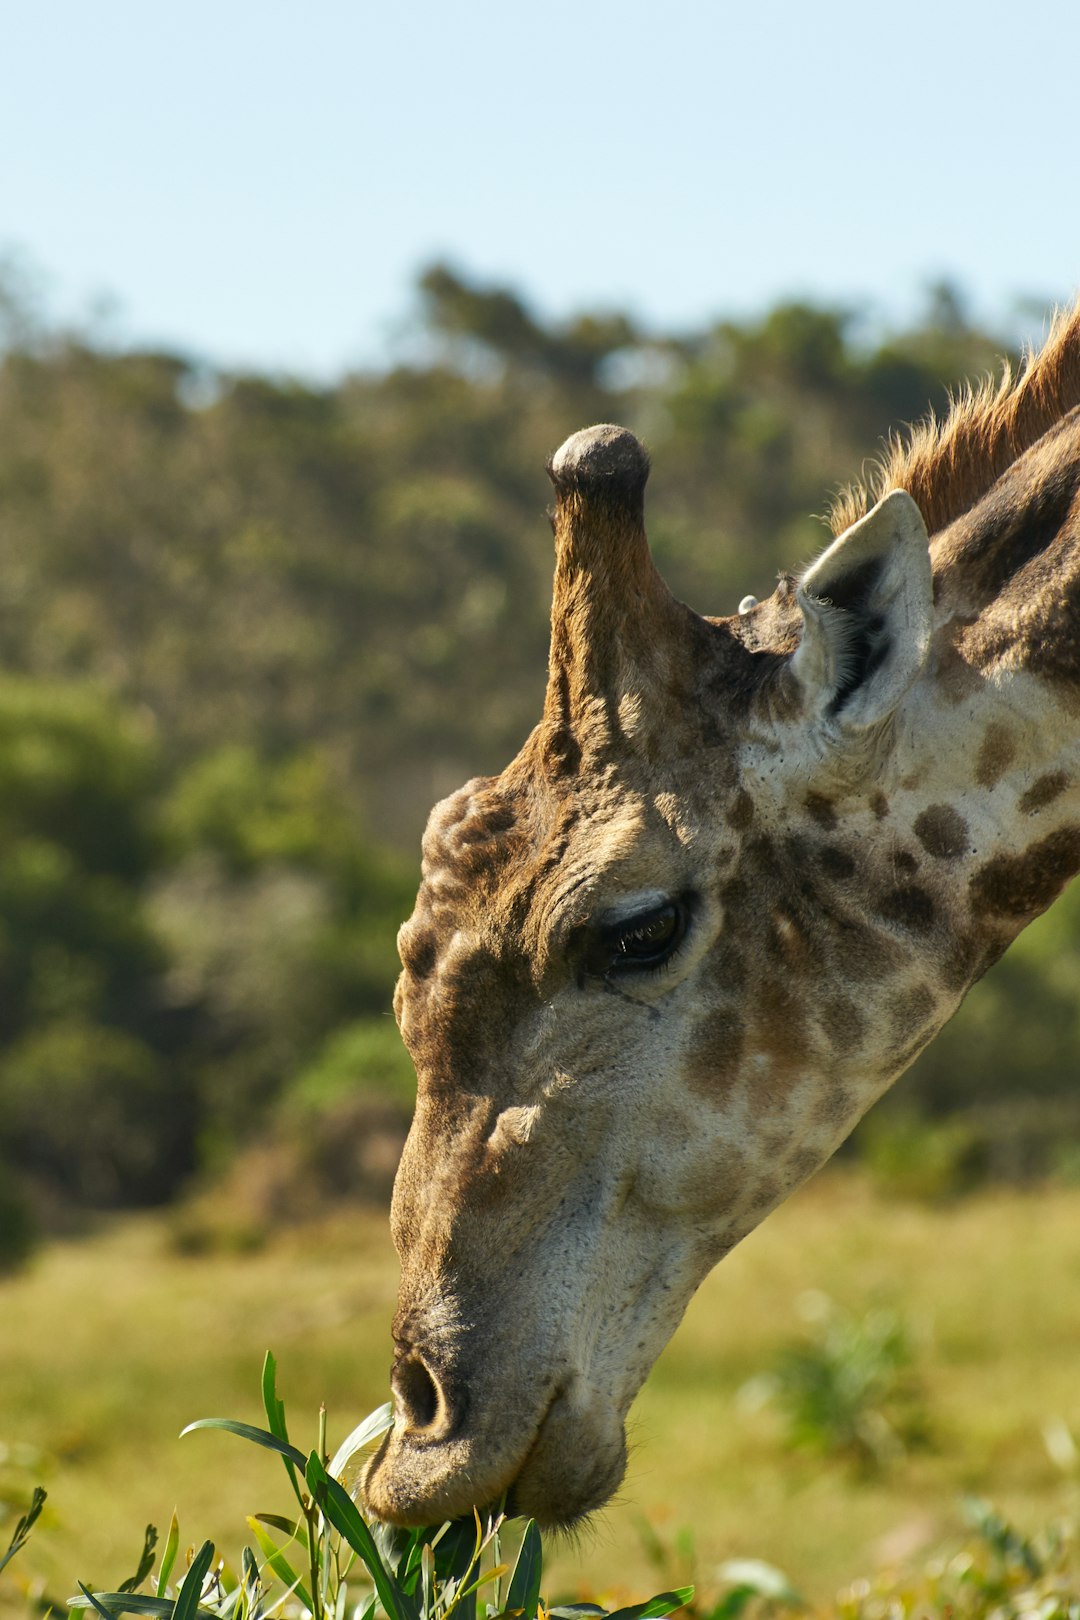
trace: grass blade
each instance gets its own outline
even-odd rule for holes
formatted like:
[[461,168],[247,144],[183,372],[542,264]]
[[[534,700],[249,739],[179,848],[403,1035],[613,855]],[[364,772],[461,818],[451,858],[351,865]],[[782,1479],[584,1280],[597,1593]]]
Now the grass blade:
[[199,1611],[199,1602],[203,1581],[209,1570],[215,1551],[214,1544],[208,1540],[202,1545],[192,1562],[180,1586],[173,1610],[173,1620],[194,1620]]
[[229,1432],[282,1455],[302,1471],[306,1463],[303,1454],[285,1440],[274,1434],[258,1427],[233,1420],[216,1418],[194,1420],[181,1431],[181,1437],[199,1429],[214,1429]]
[[[174,1614],[175,1600],[120,1590],[113,1592],[90,1593],[83,1585],[84,1598],[69,1599],[69,1607],[76,1608],[94,1607],[99,1613],[104,1612],[113,1620],[119,1615],[126,1613],[151,1617],[151,1620],[166,1620]],[[203,1620],[220,1620],[216,1611],[203,1607],[198,1607],[197,1614]]]
[[156,1593],[159,1598],[164,1598],[179,1546],[179,1528],[177,1515],[174,1508],[164,1551],[162,1554],[157,1583]]
[[342,1471],[353,1456],[387,1432],[393,1425],[393,1403],[386,1402],[367,1416],[346,1438],[338,1448],[327,1469],[332,1478],[340,1478]]
[[248,1523],[268,1566],[287,1588],[294,1590],[304,1606],[309,1612],[314,1613],[314,1608],[309,1591],[303,1580],[296,1572],[283,1552],[271,1539],[256,1518],[248,1517]]
[[242,1551],[241,1572],[241,1580],[246,1610],[247,1620],[260,1620],[263,1613],[262,1599],[263,1589],[256,1558],[249,1547],[245,1546]]
[[451,1579],[460,1582],[466,1578],[476,1559],[478,1548],[478,1534],[476,1525],[473,1519],[461,1517],[444,1526],[434,1547],[438,1579],[442,1584]]
[[105,1620],[115,1620],[115,1611],[106,1608],[103,1604],[83,1583],[79,1582],[80,1589],[84,1595],[83,1600],[71,1600],[69,1606],[82,1608],[91,1607]]
[[260,1513],[254,1516],[260,1523],[283,1533],[290,1541],[298,1538],[300,1534],[300,1526],[298,1521],[293,1521],[280,1514]]
[[261,1383],[263,1403],[269,1427],[272,1433],[287,1443],[288,1436],[285,1418],[284,1404],[276,1394],[276,1380],[277,1364],[272,1352],[267,1350],[264,1360]]
[[689,1603],[694,1595],[694,1586],[687,1586],[659,1594],[643,1603],[622,1608],[614,1611],[608,1616],[608,1620],[656,1620]]
[[117,1589],[120,1592],[135,1592],[151,1572],[154,1562],[154,1554],[158,1539],[158,1532],[154,1524],[148,1524],[145,1529],[143,1550],[135,1574],[121,1583]]
[[305,1476],[309,1488],[325,1517],[363,1561],[370,1573],[383,1606],[391,1620],[419,1620],[419,1608],[406,1594],[383,1562],[369,1528],[345,1489],[328,1475],[316,1452],[312,1452],[308,1459]]
[[447,1598],[446,1614],[454,1613],[456,1620],[476,1620],[477,1608],[474,1582],[470,1582],[470,1578],[479,1563],[485,1543],[484,1530],[475,1508],[472,1519],[461,1517],[450,1524],[436,1550],[437,1569]]
[[18,1521],[6,1551],[0,1559],[0,1572],[10,1561],[20,1550],[26,1541],[43,1508],[48,1494],[39,1486],[34,1488],[28,1510]]
[[523,1620],[535,1620],[540,1595],[543,1552],[540,1534],[534,1520],[530,1519],[527,1524],[507,1592],[506,1608],[522,1611]]
[[535,1620],[540,1594],[543,1554],[541,1537],[534,1520],[530,1519],[527,1523],[508,1588],[506,1605],[508,1609],[521,1610],[525,1620]]
[[[267,1350],[264,1360],[261,1382],[262,1397],[270,1432],[285,1446],[289,1446],[284,1404],[277,1394],[276,1385],[277,1363],[272,1351]],[[295,1469],[303,1470],[304,1463],[301,1455],[284,1452],[286,1470],[294,1493],[302,1507],[302,1495]]]

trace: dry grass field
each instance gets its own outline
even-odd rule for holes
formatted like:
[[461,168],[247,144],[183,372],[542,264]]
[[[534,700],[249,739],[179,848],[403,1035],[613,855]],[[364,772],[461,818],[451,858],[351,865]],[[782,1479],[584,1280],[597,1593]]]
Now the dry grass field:
[[[1029,1531],[1077,1504],[1080,1482],[1044,1432],[1080,1434],[1080,1187],[984,1192],[936,1209],[882,1199],[861,1174],[837,1168],[816,1179],[728,1258],[703,1288],[636,1405],[631,1469],[620,1499],[574,1542],[551,1548],[549,1593],[645,1595],[658,1587],[640,1525],[645,1521],[671,1546],[694,1536],[697,1581],[708,1587],[723,1559],[754,1557],[779,1565],[811,1602],[823,1602],[853,1579],[947,1539],[958,1530],[964,1494],[984,1495]],[[67,1598],[78,1579],[110,1587],[132,1572],[148,1518],[165,1528],[175,1506],[186,1543],[212,1536],[225,1556],[238,1561],[248,1512],[283,1509],[286,1484],[273,1458],[218,1432],[177,1438],[185,1422],[207,1415],[262,1422],[257,1384],[264,1350],[274,1348],[294,1439],[304,1447],[314,1443],[319,1402],[328,1404],[330,1446],[386,1395],[390,1319],[397,1276],[384,1217],[353,1214],[279,1236],[260,1251],[179,1256],[169,1243],[169,1218],[127,1219],[45,1249],[25,1272],[0,1282],[0,1453],[23,1460],[50,1490],[47,1518],[0,1583],[0,1611],[26,1614],[11,1577],[42,1579],[52,1596]],[[896,1309],[909,1326],[926,1440],[875,1473],[839,1458],[791,1450],[779,1411],[746,1398],[746,1385],[807,1329],[799,1305],[814,1290],[857,1316],[882,1305]],[[664,1577],[685,1573],[678,1555]]]

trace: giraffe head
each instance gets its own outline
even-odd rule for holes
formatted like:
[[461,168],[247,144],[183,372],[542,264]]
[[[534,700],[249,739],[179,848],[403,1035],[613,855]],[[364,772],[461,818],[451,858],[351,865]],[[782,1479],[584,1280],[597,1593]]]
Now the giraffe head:
[[435,1522],[509,1494],[513,1508],[546,1524],[571,1522],[609,1498],[624,1474],[626,1412],[696,1287],[719,1258],[824,1162],[870,1104],[947,1019],[966,987],[1004,943],[1001,927],[973,934],[959,876],[973,833],[954,804],[943,751],[922,737],[920,695],[938,662],[927,533],[915,501],[896,490],[843,533],[799,582],[783,578],[772,598],[725,619],[703,619],[670,595],[651,563],[642,519],[648,458],[629,432],[605,425],[574,435],[554,457],[556,561],[548,691],[541,723],[501,776],[472,781],[433,811],[424,841],[423,879],[414,914],[401,931],[397,1016],[418,1074],[417,1110],[396,1183],[391,1222],[402,1265],[394,1367],[395,1425],[364,1481],[368,1507],[395,1523]]

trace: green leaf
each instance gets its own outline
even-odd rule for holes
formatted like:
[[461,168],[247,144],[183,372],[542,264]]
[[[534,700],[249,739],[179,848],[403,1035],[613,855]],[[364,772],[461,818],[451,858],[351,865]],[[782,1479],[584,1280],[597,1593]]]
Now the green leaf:
[[594,1616],[607,1617],[607,1612],[600,1606],[588,1602],[582,1603],[561,1605],[548,1609],[547,1614],[557,1620],[581,1620],[585,1617]]
[[[277,1362],[272,1352],[267,1350],[264,1360],[261,1382],[263,1403],[271,1433],[285,1446],[289,1446],[284,1404],[277,1395],[276,1386]],[[302,1470],[304,1465],[302,1455],[297,1452],[283,1452],[286,1470],[294,1493],[302,1506],[302,1495],[296,1475],[296,1468]]]
[[39,1517],[47,1497],[45,1490],[39,1486],[34,1488],[28,1510],[18,1521],[6,1551],[0,1559],[0,1572],[25,1544],[31,1530]]
[[403,1586],[419,1567],[420,1548],[424,1542],[431,1539],[430,1530],[410,1529],[377,1522],[369,1527],[381,1559]]
[[241,1579],[248,1620],[258,1620],[262,1613],[261,1600],[263,1588],[257,1561],[250,1548],[246,1546],[242,1549],[241,1568]]
[[214,1544],[207,1539],[202,1545],[193,1560],[180,1586],[173,1611],[173,1620],[194,1620],[199,1610],[199,1601],[203,1581],[210,1567],[215,1551]]
[[609,1615],[608,1620],[657,1620],[688,1604],[694,1596],[694,1586],[686,1586],[659,1594],[642,1603],[618,1609]]
[[291,1540],[297,1538],[300,1533],[300,1526],[298,1521],[293,1521],[281,1515],[266,1513],[253,1515],[260,1523],[281,1531]]
[[278,1436],[263,1429],[233,1420],[212,1418],[193,1421],[180,1432],[182,1437],[196,1430],[213,1429],[226,1431],[280,1454],[302,1471],[305,1465],[303,1454],[296,1448]]
[[1020,1563],[1030,1577],[1037,1578],[1042,1572],[1042,1565],[1030,1542],[1024,1537],[987,1502],[972,1496],[964,1499],[965,1516],[990,1549],[1005,1561],[1014,1560]]
[[308,1611],[313,1613],[314,1609],[309,1591],[301,1578],[292,1567],[289,1561],[268,1535],[256,1518],[249,1517],[247,1521],[266,1560],[268,1566],[287,1588],[295,1591],[301,1602]]
[[436,1558],[436,1570],[443,1589],[447,1613],[452,1609],[456,1620],[477,1620],[476,1582],[468,1583],[469,1577],[478,1564],[485,1544],[484,1530],[476,1510],[471,1518],[461,1517],[448,1523],[440,1537],[432,1543]]
[[330,1478],[317,1454],[313,1451],[308,1458],[305,1475],[309,1489],[326,1518],[364,1562],[372,1577],[381,1602],[391,1620],[419,1620],[419,1608],[403,1590],[383,1562],[370,1530],[347,1492],[337,1481]]
[[165,1548],[162,1555],[157,1584],[157,1597],[164,1598],[179,1546],[179,1528],[177,1515],[174,1509]]
[[[166,1620],[174,1614],[175,1600],[121,1590],[110,1592],[91,1593],[84,1587],[85,1598],[69,1599],[69,1607],[78,1608],[92,1607],[109,1615],[111,1620],[121,1614],[127,1613],[152,1617],[156,1620]],[[220,1620],[217,1612],[208,1608],[200,1606],[196,1613],[203,1620]]]
[[154,1562],[154,1554],[158,1539],[158,1532],[154,1524],[148,1524],[145,1529],[143,1550],[135,1574],[119,1584],[117,1591],[122,1592],[135,1592],[151,1572]]
[[268,1350],[265,1355],[261,1383],[263,1402],[271,1432],[281,1440],[288,1442],[284,1405],[276,1393],[276,1378],[277,1364],[272,1352]]
[[710,1611],[707,1620],[738,1620],[746,1606],[759,1594],[754,1586],[744,1583],[733,1586]]
[[[69,1600],[69,1606],[82,1608],[93,1607],[104,1620],[115,1620],[115,1613],[105,1607],[98,1597],[91,1593],[84,1583],[79,1582],[80,1589],[84,1595],[83,1600],[75,1599]],[[118,1594],[113,1594],[119,1598],[124,1595]]]
[[541,1537],[534,1520],[530,1519],[527,1523],[507,1593],[506,1608],[520,1610],[524,1620],[535,1620],[541,1587],[543,1554]]
[[339,1478],[344,1468],[353,1456],[387,1432],[393,1425],[393,1403],[386,1402],[367,1416],[346,1438],[337,1449],[329,1465],[328,1472],[332,1477]]

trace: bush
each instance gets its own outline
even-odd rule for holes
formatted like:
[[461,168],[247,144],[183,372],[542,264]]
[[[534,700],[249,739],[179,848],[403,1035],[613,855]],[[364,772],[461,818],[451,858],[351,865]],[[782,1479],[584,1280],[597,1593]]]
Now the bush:
[[411,1112],[415,1099],[416,1089],[414,1069],[393,1019],[386,1017],[362,1019],[341,1027],[330,1036],[314,1059],[290,1086],[283,1101],[283,1109],[290,1117],[300,1120],[356,1098],[360,1094],[392,1102]]
[[[282,1457],[298,1511],[295,1519],[261,1513],[248,1519],[255,1547],[245,1546],[235,1572],[217,1557],[214,1545],[206,1540],[184,1569],[176,1568],[180,1539],[175,1516],[159,1560],[157,1530],[149,1525],[136,1572],[115,1591],[73,1598],[71,1606],[109,1618],[127,1613],[160,1615],[163,1620],[190,1620],[196,1612],[210,1620],[256,1620],[281,1608],[286,1615],[325,1620],[350,1614],[369,1620],[379,1611],[391,1620],[538,1620],[586,1620],[659,1620],[692,1599],[692,1587],[663,1593],[640,1605],[608,1613],[594,1604],[563,1611],[542,1603],[543,1546],[534,1522],[508,1519],[498,1508],[420,1530],[406,1531],[366,1522],[342,1481],[356,1474],[356,1464],[392,1425],[390,1405],[380,1408],[355,1429],[331,1459],[326,1449],[324,1410],[316,1449],[306,1455],[290,1442],[283,1405],[276,1393],[274,1359],[268,1354],[262,1379],[267,1430],[222,1419],[199,1420],[187,1429],[225,1429]],[[153,1595],[137,1590],[152,1579]],[[504,1563],[503,1548],[515,1555]]]
[[800,1307],[810,1329],[803,1339],[784,1347],[775,1358],[772,1371],[748,1386],[744,1400],[771,1400],[784,1414],[788,1445],[846,1459],[864,1472],[877,1471],[899,1460],[909,1448],[927,1442],[928,1420],[913,1363],[912,1333],[899,1313],[882,1305],[856,1317],[817,1292],[805,1295]]
[[987,1165],[985,1146],[977,1123],[963,1118],[927,1119],[913,1108],[885,1106],[869,1115],[858,1130],[855,1146],[879,1190],[889,1195],[932,1203],[942,1202],[971,1190],[984,1178]]
[[76,1201],[98,1207],[165,1201],[194,1164],[190,1108],[164,1062],[140,1040],[119,1030],[86,1024],[52,1024],[28,1034],[6,1051],[0,1064],[0,1149],[30,1174],[38,1175]]
[[36,1226],[27,1201],[4,1162],[0,1158],[0,1275],[17,1267],[25,1260],[33,1248],[36,1237]]
[[889,1098],[860,1124],[851,1145],[868,1169],[880,1193],[935,1204],[963,1195],[986,1182],[1028,1185],[1045,1179],[1074,1180],[1080,1168],[1080,1101],[1069,1097],[1000,1098],[985,1105],[942,1117],[927,1117],[915,1108]]

